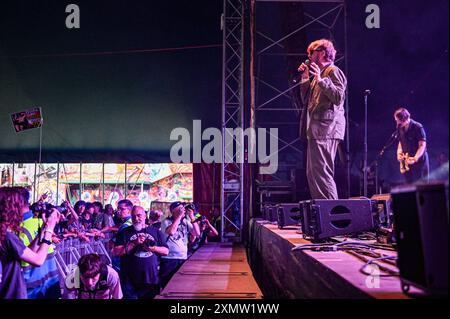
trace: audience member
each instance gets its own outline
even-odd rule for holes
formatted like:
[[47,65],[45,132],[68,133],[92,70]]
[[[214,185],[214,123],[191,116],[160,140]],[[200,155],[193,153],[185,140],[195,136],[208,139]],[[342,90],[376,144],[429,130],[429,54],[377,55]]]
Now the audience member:
[[113,268],[107,265],[98,254],[93,253],[91,254],[86,254],[79,259],[78,263],[79,283],[78,281],[79,287],[68,289],[67,299],[121,299],[123,296],[118,274]]
[[135,206],[132,210],[132,225],[123,229],[118,233],[113,251],[113,256],[120,256],[121,260],[120,265],[120,277],[125,299],[150,299],[155,297],[159,292],[160,287],[159,285],[158,268],[159,256],[167,255],[169,251],[163,235],[160,231],[155,228],[145,224],[146,215],[144,209],[139,206]]
[[160,275],[162,288],[165,287],[171,278],[182,265],[188,257],[188,248],[189,234],[196,236],[200,235],[199,227],[194,217],[194,211],[190,208],[187,212],[181,202],[177,201],[170,204],[170,216],[162,221],[161,228],[168,246],[169,252],[167,256],[162,256],[161,261]]
[[2,273],[0,284],[0,299],[27,299],[27,292],[20,262],[24,261],[33,265],[38,266],[42,265],[46,259],[54,228],[59,218],[59,213],[56,209],[52,209],[51,213],[44,223],[39,236],[36,236],[31,244],[40,241],[36,252],[25,246],[18,236],[21,231],[20,225],[23,219],[22,211],[28,208],[29,193],[24,187],[4,187],[0,189],[0,262]]

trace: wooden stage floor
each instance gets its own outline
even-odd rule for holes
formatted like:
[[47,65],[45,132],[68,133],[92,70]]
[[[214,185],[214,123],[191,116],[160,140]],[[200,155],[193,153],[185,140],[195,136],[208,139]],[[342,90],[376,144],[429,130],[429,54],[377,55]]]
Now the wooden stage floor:
[[234,245],[231,243],[208,243],[198,250],[186,261],[161,292],[157,299],[262,299],[262,294],[253,276],[247,260],[245,248],[241,245]]

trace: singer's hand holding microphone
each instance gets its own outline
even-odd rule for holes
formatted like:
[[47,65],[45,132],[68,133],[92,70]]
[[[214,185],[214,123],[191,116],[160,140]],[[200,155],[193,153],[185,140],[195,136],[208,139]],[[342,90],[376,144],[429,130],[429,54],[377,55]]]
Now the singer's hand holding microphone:
[[302,80],[306,80],[309,79],[309,67],[307,67],[311,64],[310,60],[307,59],[299,66],[298,71],[299,72],[301,73],[301,78]]
[[[301,64],[297,70],[300,74],[300,80],[308,80],[310,76],[310,72],[312,76],[316,77],[316,80],[320,80],[320,72],[321,72],[319,67],[316,63],[312,62],[308,59]],[[298,82],[298,78],[297,78],[293,80],[295,81],[293,82]]]

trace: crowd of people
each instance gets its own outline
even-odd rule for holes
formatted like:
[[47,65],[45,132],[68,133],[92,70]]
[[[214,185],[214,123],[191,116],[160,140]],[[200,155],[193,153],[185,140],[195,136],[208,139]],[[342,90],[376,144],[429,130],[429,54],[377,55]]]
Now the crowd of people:
[[[134,205],[129,199],[123,199],[118,202],[116,211],[110,204],[104,206],[99,202],[77,201],[73,206],[67,201],[56,207],[46,203],[46,195],[42,196],[35,204],[29,205],[29,191],[22,187],[2,187],[0,193],[0,299],[55,299],[59,298],[78,299],[150,299],[158,295],[176,272],[192,253],[210,239],[218,241],[218,231],[206,217],[198,212],[197,207],[192,203],[174,202],[170,204],[168,217],[158,210],[146,211],[143,207]],[[82,242],[101,240],[106,243],[110,256],[93,253],[82,255],[71,274],[72,278],[61,278],[55,257],[55,246],[68,238],[77,238]]]

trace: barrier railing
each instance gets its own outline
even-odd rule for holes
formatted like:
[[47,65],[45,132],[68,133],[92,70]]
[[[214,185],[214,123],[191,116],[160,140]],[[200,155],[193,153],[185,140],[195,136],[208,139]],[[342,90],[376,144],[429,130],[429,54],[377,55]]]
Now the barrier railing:
[[100,255],[103,255],[108,264],[111,264],[111,260],[110,255],[104,244],[102,240],[96,240],[87,242],[79,240],[78,238],[69,238],[62,241],[56,245],[55,250],[55,255],[57,266],[62,277],[65,278],[71,269],[70,270],[71,265],[76,265],[81,256],[92,253],[96,253]]

